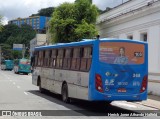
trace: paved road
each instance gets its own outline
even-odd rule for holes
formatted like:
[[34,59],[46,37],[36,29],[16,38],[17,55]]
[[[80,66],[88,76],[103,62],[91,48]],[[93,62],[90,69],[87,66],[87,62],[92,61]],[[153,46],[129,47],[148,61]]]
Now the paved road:
[[[109,104],[107,108],[103,109],[105,107],[98,104],[84,101],[80,101],[76,100],[71,104],[66,104],[61,101],[61,97],[58,95],[53,94],[48,92],[44,94],[42,94],[38,91],[38,87],[37,87],[33,85],[32,86],[31,75],[27,75],[19,74],[20,75],[15,74],[11,71],[1,71],[0,69],[0,110],[57,110],[52,112],[52,114],[55,113],[58,115],[69,115],[66,117],[62,116],[54,117],[56,118],[85,118],[105,118],[103,119],[110,118],[118,118],[113,115],[111,116],[113,117],[106,117],[107,112],[116,112],[114,113],[121,112],[127,112],[125,113],[133,112],[133,114],[137,110],[156,110],[156,109],[144,106],[136,103],[126,102],[125,101],[119,102],[113,102],[110,106]],[[1,115],[0,119],[11,119],[21,119],[26,118],[28,117],[2,117]],[[33,117],[39,119],[47,118],[46,119],[50,118],[52,119],[53,117]],[[144,117],[147,118],[155,118],[155,116],[151,117]],[[73,116],[68,116],[70,115],[75,115]],[[94,116],[89,116],[89,115],[93,115]],[[125,118],[123,117],[118,117],[121,118]],[[30,119],[32,118],[30,117],[28,118]],[[90,111],[93,110],[94,108],[94,111]],[[98,114],[98,117],[94,117],[97,116]],[[66,111],[61,111],[64,110]]]

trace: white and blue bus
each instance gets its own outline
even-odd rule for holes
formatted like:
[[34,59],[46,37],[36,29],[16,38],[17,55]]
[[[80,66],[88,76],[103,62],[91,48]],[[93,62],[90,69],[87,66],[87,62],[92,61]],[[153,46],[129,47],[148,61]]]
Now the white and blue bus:
[[116,39],[109,39],[105,39],[95,40],[84,40],[80,42],[66,43],[62,44],[57,44],[49,46],[43,46],[35,48],[33,64],[32,83],[35,85],[39,86],[40,91],[43,92],[45,89],[57,94],[61,94],[64,102],[68,102],[70,98],[74,98],[79,99],[91,101],[107,101],[109,102],[118,100],[133,101],[141,101],[147,99],[148,71],[148,44],[144,42],[139,41]]

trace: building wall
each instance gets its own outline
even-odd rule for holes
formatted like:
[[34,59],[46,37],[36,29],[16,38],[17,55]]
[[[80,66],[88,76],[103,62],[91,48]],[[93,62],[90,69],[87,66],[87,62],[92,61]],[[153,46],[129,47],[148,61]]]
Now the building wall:
[[50,20],[50,17],[40,16],[33,16],[35,17],[22,18],[24,19],[18,18],[19,19],[9,21],[9,24],[15,24],[19,26],[21,26],[23,24],[27,24],[31,26],[32,26],[33,29],[38,30],[44,30],[45,28],[46,23]]
[[[103,14],[98,18],[97,27],[99,31],[100,36],[103,37],[112,37],[116,38],[127,39],[127,36],[133,36],[133,39],[138,40],[143,40],[142,38],[142,34],[147,33],[147,37],[149,48],[149,72],[152,73],[160,73],[160,53],[159,55],[160,47],[160,1],[157,2],[152,4],[153,5],[146,5],[149,4],[145,1],[147,0],[136,0],[129,2],[112,11],[112,10],[108,13]],[[118,13],[122,12],[120,11],[124,12],[126,7],[127,10],[130,6],[130,9],[133,9],[134,6],[137,6],[136,10],[132,11],[122,15],[120,15],[116,17],[111,19],[112,20],[108,20],[111,14],[113,17],[114,13],[120,12]],[[132,7],[131,5],[132,3]]]
[[42,45],[46,45],[46,34],[36,34],[36,37],[30,41],[30,57],[31,57],[34,51],[34,48]]

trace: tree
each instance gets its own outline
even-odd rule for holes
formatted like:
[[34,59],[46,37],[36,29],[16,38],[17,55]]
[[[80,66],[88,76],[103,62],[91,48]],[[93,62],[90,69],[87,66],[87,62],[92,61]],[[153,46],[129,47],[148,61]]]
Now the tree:
[[77,22],[75,18],[76,17],[75,10],[75,5],[71,3],[65,3],[61,5],[57,8],[56,9],[54,13],[52,18],[51,19],[50,26],[51,24],[51,29],[50,29],[52,32],[52,37],[54,37],[54,42],[69,42],[74,41],[75,37],[75,36],[71,34],[74,34],[74,30],[76,26],[76,22]]
[[95,29],[95,25],[96,19],[98,15],[98,10],[96,6],[91,4],[92,3],[88,0],[76,0],[76,2],[74,3],[64,3],[62,4],[58,7],[55,10],[50,21],[50,30],[53,40],[53,42],[57,43],[58,42],[67,42],[78,41],[79,39],[86,38],[92,38],[97,35],[97,30]]
[[55,8],[54,7],[50,7],[48,8],[44,8],[39,10],[37,14],[33,14],[30,16],[44,16],[51,17],[52,13],[53,13]]
[[6,44],[0,44],[2,49],[2,59],[13,59],[12,50],[10,45]]
[[2,16],[0,16],[0,33],[2,30]]
[[10,25],[5,25],[3,28],[2,32],[0,32],[0,43],[5,43],[10,36],[14,36],[13,37],[17,36],[18,33],[19,35],[20,29],[17,25],[13,24],[8,24]]
[[[36,33],[32,28],[32,27],[26,24],[22,25],[20,26],[22,27],[17,27],[19,26],[12,24],[8,24],[10,25],[5,25],[3,28],[2,32],[0,32],[0,43],[6,44],[8,45],[4,45],[5,47],[5,48],[1,50],[5,52],[4,53],[5,57],[3,58],[16,58],[18,54],[15,50],[15,52],[12,51],[12,49],[13,44],[25,44],[25,46],[29,48],[30,43],[30,39],[31,40],[35,37]],[[28,53],[27,51],[25,56],[28,57],[29,55],[29,51]],[[18,55],[22,57],[22,51],[20,51],[21,53],[21,55]]]
[[89,38],[93,38],[91,37],[95,36],[95,34],[98,34],[96,28],[95,29],[95,25],[91,24],[88,24],[84,19],[82,22],[82,24],[78,24],[77,28],[75,30],[76,35],[80,38],[82,39]]

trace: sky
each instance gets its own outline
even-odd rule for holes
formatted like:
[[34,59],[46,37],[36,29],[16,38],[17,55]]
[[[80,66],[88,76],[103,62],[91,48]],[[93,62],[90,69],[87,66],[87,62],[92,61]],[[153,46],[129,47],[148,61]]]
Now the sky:
[[[7,24],[8,20],[10,20],[15,19],[19,17],[24,18],[36,13],[42,8],[53,7],[53,6],[55,7],[63,3],[64,2],[73,2],[76,0],[0,0],[0,15],[3,16],[3,24]],[[124,2],[128,0],[93,0],[93,4],[97,5],[100,9],[104,10],[107,7],[113,7],[117,5],[122,3],[122,1]]]

